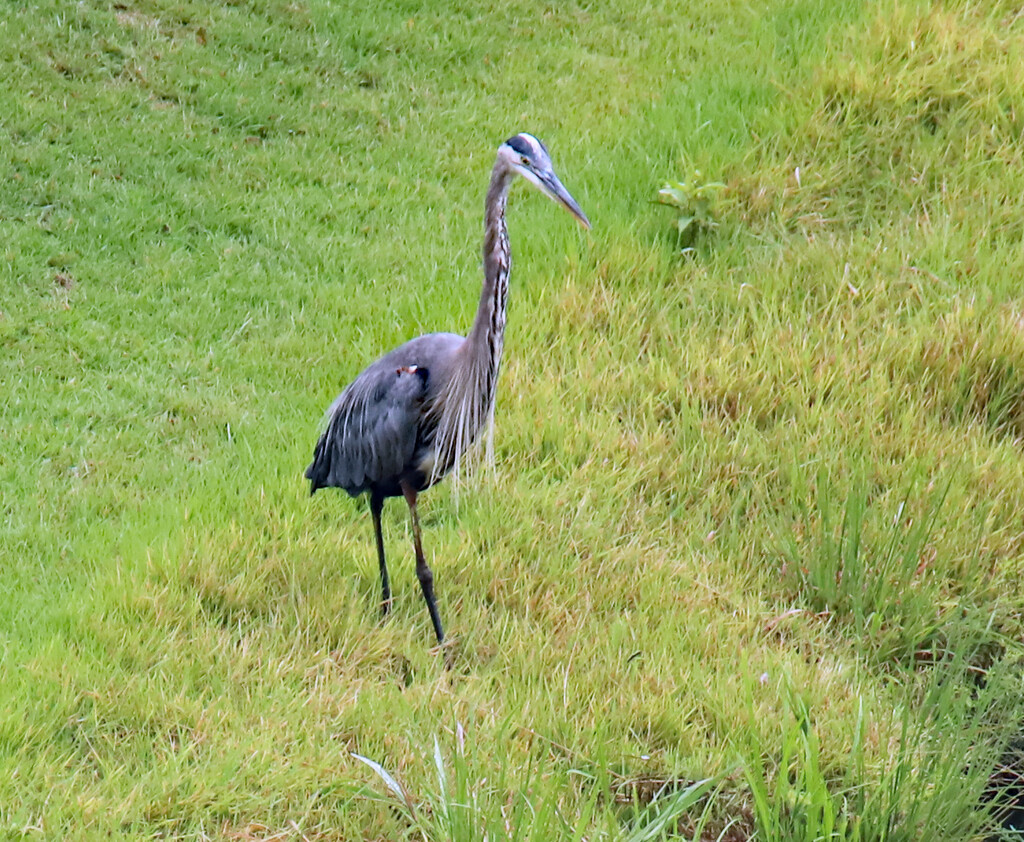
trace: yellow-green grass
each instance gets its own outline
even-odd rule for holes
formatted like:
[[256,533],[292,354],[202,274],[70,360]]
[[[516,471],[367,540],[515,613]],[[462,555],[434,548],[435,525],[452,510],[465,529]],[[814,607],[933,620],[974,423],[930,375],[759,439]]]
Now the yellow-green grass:
[[[847,817],[838,839],[966,838],[981,826],[973,810],[993,757],[1024,720],[1019,662],[1024,558],[1024,160],[1024,20],[1012,4],[733,3],[547,6],[524,3],[51,2],[22,0],[0,20],[0,342],[3,517],[0,533],[0,829],[13,838],[446,838],[620,838],[646,831],[626,803],[702,778],[717,778],[704,834],[820,839],[815,810]],[[415,577],[404,505],[392,503],[384,520],[396,609],[381,625],[372,532],[365,508],[331,492],[310,499],[303,475],[325,406],[376,355],[422,331],[467,329],[476,305],[483,189],[497,143],[520,129],[539,134],[594,227],[588,235],[551,204],[517,187],[508,207],[515,267],[495,435],[495,468],[423,497],[425,540],[455,656],[451,672],[435,650]],[[698,170],[715,183],[714,227],[680,243],[657,188]],[[664,830],[698,837],[698,810]],[[354,753],[378,763],[401,784],[404,799]]]

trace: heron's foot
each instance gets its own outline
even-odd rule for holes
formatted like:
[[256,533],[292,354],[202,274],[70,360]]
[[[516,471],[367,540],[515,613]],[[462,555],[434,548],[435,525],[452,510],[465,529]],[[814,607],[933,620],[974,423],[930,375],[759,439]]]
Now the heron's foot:
[[450,636],[443,638],[431,651],[443,655],[445,670],[450,672],[454,666],[456,653],[459,647],[457,639]]
[[382,620],[387,618],[391,611],[393,599],[389,596],[382,600],[380,604],[381,610],[381,618]]

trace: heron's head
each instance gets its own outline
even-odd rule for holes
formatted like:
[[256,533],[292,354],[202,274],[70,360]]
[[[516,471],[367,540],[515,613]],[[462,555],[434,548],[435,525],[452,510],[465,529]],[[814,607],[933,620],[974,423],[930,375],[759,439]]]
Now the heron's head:
[[499,149],[499,156],[510,170],[524,177],[542,192],[568,210],[585,228],[590,228],[589,220],[555,174],[547,149],[539,139],[527,133],[521,133],[504,142]]

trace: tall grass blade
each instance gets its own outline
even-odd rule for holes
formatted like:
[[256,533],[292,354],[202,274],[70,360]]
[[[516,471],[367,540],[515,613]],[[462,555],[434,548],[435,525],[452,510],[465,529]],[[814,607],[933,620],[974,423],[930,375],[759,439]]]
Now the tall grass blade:
[[402,803],[411,808],[412,806],[408,796],[402,787],[394,777],[384,769],[382,765],[371,759],[353,752],[351,756],[366,765],[377,774],[387,787]]

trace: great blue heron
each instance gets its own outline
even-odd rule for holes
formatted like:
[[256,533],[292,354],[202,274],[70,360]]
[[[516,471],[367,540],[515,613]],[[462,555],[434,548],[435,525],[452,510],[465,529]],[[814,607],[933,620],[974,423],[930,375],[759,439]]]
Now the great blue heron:
[[439,644],[445,640],[434,593],[432,573],[424,557],[416,505],[418,493],[430,487],[454,468],[489,420],[492,411],[503,346],[510,267],[510,253],[505,214],[507,195],[514,177],[519,174],[572,213],[588,229],[589,220],[555,175],[546,147],[536,138],[523,132],[500,145],[486,197],[483,253],[484,279],[479,305],[471,330],[465,338],[451,333],[432,333],[412,339],[369,365],[337,398],[328,411],[328,421],[305,475],[311,482],[311,494],[323,487],[341,487],[354,497],[368,491],[375,534],[382,589],[382,612],[388,614],[391,598],[381,527],[381,513],[385,498],[404,496],[411,514],[417,574]]

